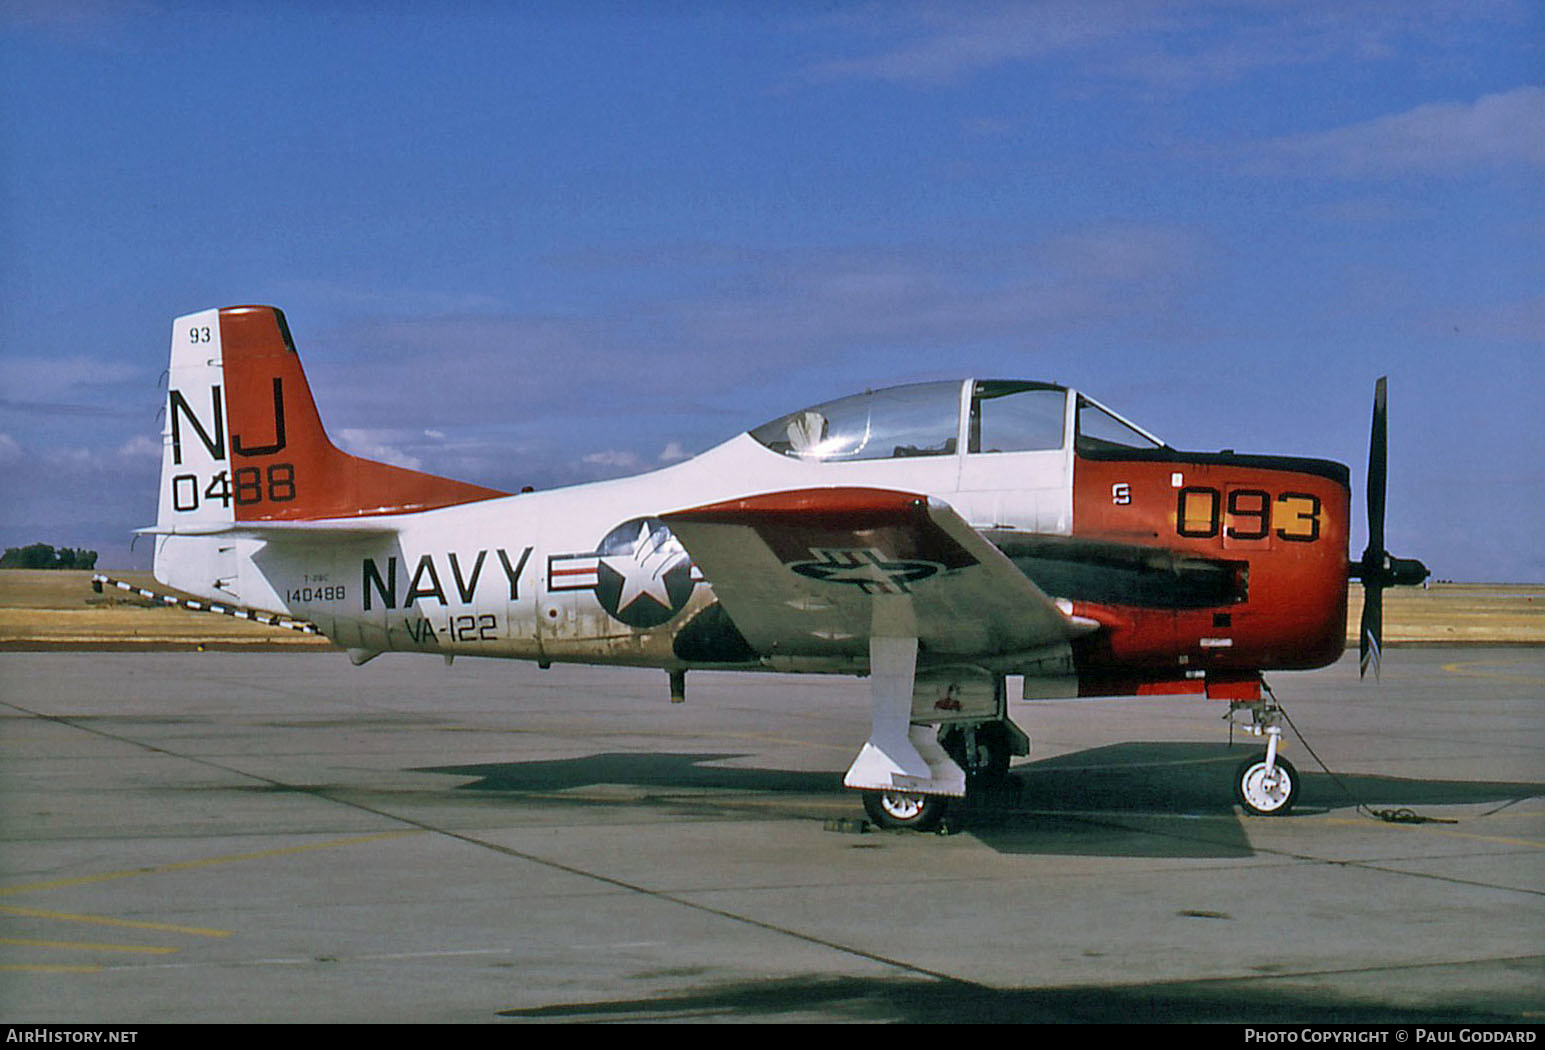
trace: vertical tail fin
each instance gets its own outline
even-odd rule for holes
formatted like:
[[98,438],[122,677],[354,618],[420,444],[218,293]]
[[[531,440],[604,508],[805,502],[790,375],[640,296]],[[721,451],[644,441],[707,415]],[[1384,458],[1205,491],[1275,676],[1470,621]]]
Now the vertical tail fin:
[[214,526],[235,520],[229,493],[229,472],[219,310],[208,310],[178,318],[173,325],[167,401],[163,433],[163,456],[157,530]]
[[158,531],[205,532],[239,522],[300,521],[406,513],[471,502],[506,495],[499,491],[364,459],[337,450],[324,430],[282,312],[270,306],[243,306],[190,314],[174,321],[158,525]]

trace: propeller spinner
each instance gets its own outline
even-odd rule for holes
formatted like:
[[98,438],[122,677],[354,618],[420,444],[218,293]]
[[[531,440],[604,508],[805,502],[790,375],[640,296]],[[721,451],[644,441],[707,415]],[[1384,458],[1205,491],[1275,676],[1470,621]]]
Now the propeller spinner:
[[1387,377],[1380,377],[1376,384],[1370,445],[1367,485],[1369,541],[1360,561],[1349,565],[1349,577],[1363,582],[1364,600],[1359,640],[1360,678],[1371,668],[1378,678],[1380,666],[1382,638],[1382,597],[1385,587],[1421,584],[1428,576],[1429,569],[1419,560],[1392,557],[1384,547],[1387,468]]

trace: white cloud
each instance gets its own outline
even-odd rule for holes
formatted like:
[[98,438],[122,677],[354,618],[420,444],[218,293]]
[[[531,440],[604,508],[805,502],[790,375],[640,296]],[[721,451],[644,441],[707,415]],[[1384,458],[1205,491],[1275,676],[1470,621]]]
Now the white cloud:
[[163,452],[162,440],[144,435],[137,435],[117,448],[117,455],[125,459],[136,460],[148,459],[159,462]]
[[423,470],[423,460],[417,456],[409,453],[393,442],[396,436],[394,431],[353,428],[343,428],[337,432],[338,441],[347,451],[362,457],[414,470]]
[[29,402],[45,402],[69,399],[81,395],[82,388],[94,388],[144,378],[145,370],[139,366],[116,360],[81,355],[61,356],[21,355],[5,356],[6,388],[10,397]]
[[128,21],[162,13],[158,5],[138,0],[4,0],[0,5],[0,23],[52,31],[66,37],[95,37]]
[[1154,30],[1174,21],[1164,5],[1140,2],[1095,5],[1079,0],[1060,0],[1033,4],[965,4],[953,7],[883,6],[861,24],[850,22],[876,36],[911,38],[880,53],[864,57],[830,61],[809,69],[808,78],[817,81],[854,78],[933,83],[949,82],[965,74],[1011,61],[1021,61],[1061,51],[1082,48],[1131,33]]
[[108,458],[97,450],[79,446],[48,448],[42,455],[41,460],[50,469],[73,473],[86,473],[104,466]]
[[638,453],[631,450],[610,449],[589,454],[582,457],[584,463],[609,468],[636,469],[642,464]]
[[1380,177],[1407,174],[1439,174],[1498,167],[1545,168],[1545,88],[1527,86],[1483,97],[1472,103],[1431,103],[1403,112],[1318,133],[1273,139],[1254,148],[1245,165],[1249,170],[1325,174],[1350,177]]
[[26,448],[7,433],[0,433],[0,465],[20,466],[37,473],[38,477],[62,482],[70,478],[110,476],[117,477],[145,477],[161,462],[162,446],[160,439],[137,435],[114,448],[101,448],[78,445],[50,445],[37,450]]
[[1228,83],[1259,70],[1312,63],[1381,61],[1396,56],[1414,40],[1428,46],[1462,46],[1465,23],[1523,21],[1516,0],[1411,0],[1397,5],[1378,0],[1191,0],[1042,0],[1032,3],[1005,1],[939,5],[898,3],[875,5],[821,21],[828,33],[846,33],[871,42],[871,54],[822,62],[805,71],[808,81],[871,79],[904,83],[943,84],[1005,64],[1048,60],[1074,54],[1083,61],[1067,73],[1074,78],[1108,78],[1184,90],[1208,83]]

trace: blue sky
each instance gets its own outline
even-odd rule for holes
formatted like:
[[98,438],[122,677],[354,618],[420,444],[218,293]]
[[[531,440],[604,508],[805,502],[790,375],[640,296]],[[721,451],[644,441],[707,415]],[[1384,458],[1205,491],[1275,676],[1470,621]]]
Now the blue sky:
[[1360,505],[1373,381],[1391,375],[1390,547],[1452,579],[1545,581],[1545,13],[1525,1],[884,3],[189,4],[4,1],[0,3],[0,367],[0,542],[94,546],[112,568],[145,565],[128,534],[154,518],[162,374],[173,316],[211,306],[261,302],[284,308],[333,437],[352,451],[504,488],[554,485],[636,472],[677,460],[788,410],[874,385],[964,375],[1053,379],[1080,387],[1180,447],[1320,455],[1350,464]]

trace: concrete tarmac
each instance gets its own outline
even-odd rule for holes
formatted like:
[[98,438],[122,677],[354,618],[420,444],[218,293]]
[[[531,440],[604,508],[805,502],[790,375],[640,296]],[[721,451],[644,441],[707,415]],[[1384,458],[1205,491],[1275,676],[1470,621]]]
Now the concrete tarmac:
[[[1232,771],[1255,747],[1220,721],[1227,705],[1195,698],[1035,702],[1012,711],[1033,742],[1002,796],[961,813],[951,835],[829,831],[823,821],[863,814],[839,779],[868,731],[866,683],[827,677],[692,674],[687,704],[669,705],[664,673],[386,655],[359,669],[338,654],[0,653],[0,1021],[13,1022],[934,1021],[1539,1022],[1545,1011],[1545,648],[1389,650],[1381,683],[1358,683],[1354,658],[1322,671],[1271,676],[1289,715],[1332,775],[1290,734],[1286,752],[1304,777],[1297,813],[1287,818],[1244,818],[1232,802]],[[1356,804],[1412,812],[1411,822],[1387,823]]]

